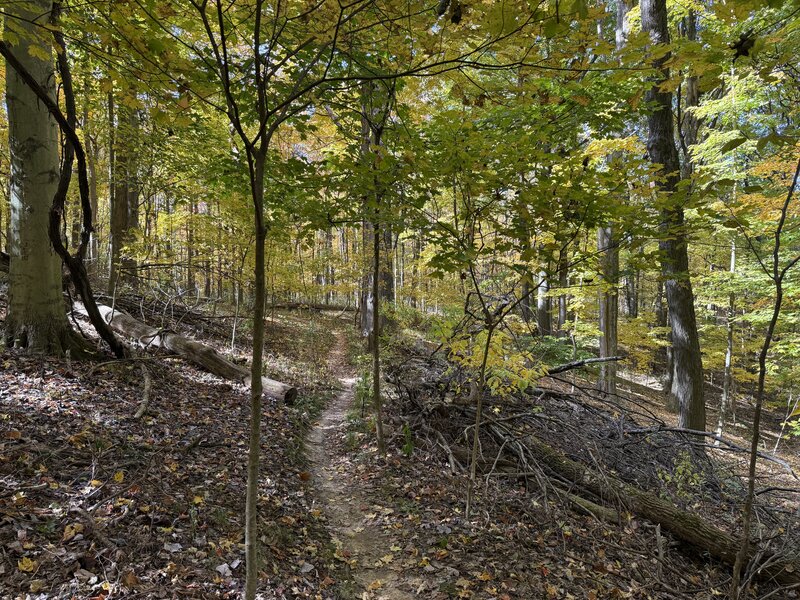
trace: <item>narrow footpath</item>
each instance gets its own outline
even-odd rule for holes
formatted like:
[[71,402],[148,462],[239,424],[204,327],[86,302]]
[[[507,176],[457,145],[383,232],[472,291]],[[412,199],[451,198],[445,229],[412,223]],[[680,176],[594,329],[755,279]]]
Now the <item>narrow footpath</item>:
[[419,597],[428,589],[424,581],[404,573],[399,566],[382,560],[391,552],[391,541],[379,525],[371,522],[367,515],[371,512],[371,504],[357,475],[352,470],[353,464],[343,452],[340,442],[346,431],[348,410],[353,404],[356,379],[346,363],[345,354],[346,341],[343,334],[339,333],[337,344],[329,358],[330,370],[338,376],[343,389],[326,409],[307,437],[307,449],[311,463],[313,482],[318,494],[319,508],[325,514],[331,535],[338,547],[339,554],[350,563],[355,581],[360,589],[355,598],[374,600],[411,600]]

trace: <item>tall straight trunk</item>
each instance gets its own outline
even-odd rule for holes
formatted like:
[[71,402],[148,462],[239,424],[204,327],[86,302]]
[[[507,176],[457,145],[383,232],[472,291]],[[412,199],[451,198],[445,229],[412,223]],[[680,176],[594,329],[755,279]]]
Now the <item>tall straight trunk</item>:
[[[723,385],[723,392],[721,398],[716,429],[715,432],[717,436],[721,436],[723,432],[728,410],[732,402],[731,397],[733,382],[732,369],[734,320],[735,316],[735,295],[732,290],[729,295],[726,324],[727,336],[727,343],[724,368]],[[732,277],[735,273],[736,257],[736,244],[734,239],[731,243],[729,271]]]
[[[374,268],[368,268],[363,271],[360,282],[360,294],[359,305],[360,327],[361,334],[367,341],[369,348],[372,347],[374,300]],[[367,249],[373,247],[374,235],[374,225],[371,221],[365,220],[362,223],[362,242],[361,246],[366,259],[367,253]],[[370,262],[374,264],[374,256]],[[364,201],[365,209],[367,203]]]
[[564,291],[568,286],[569,277],[568,268],[568,258],[566,249],[559,255],[558,268],[558,273],[559,289],[562,290],[557,299],[557,316],[556,331],[558,336],[566,336],[566,326],[568,317],[567,313],[568,303],[568,294]]
[[380,231],[384,249],[382,256],[383,258],[380,264],[382,287],[381,285],[382,300],[387,303],[394,303],[395,299],[395,287],[393,263],[394,236],[390,225],[385,223],[381,225]]
[[[679,427],[705,431],[706,419],[703,391],[702,365],[692,289],[688,266],[688,253],[682,195],[676,193],[680,175],[680,165],[674,139],[674,125],[672,111],[672,92],[660,90],[659,83],[669,78],[669,70],[664,65],[670,57],[668,53],[652,63],[659,71],[659,79],[647,93],[646,99],[654,109],[648,117],[648,134],[647,147],[650,160],[659,167],[658,187],[662,193],[661,226],[662,239],[659,245],[662,256],[662,268],[671,329],[673,359],[671,387],[666,392],[679,406]],[[641,0],[642,30],[649,32],[652,44],[669,44],[666,0]]]
[[193,221],[196,208],[196,204],[194,200],[191,200],[189,207],[189,217],[187,223],[187,279],[186,277],[187,288],[190,292],[196,288],[196,283],[194,266],[193,261],[195,253],[194,250],[194,223]]
[[631,318],[637,318],[639,310],[639,285],[640,271],[632,267],[628,267],[628,271],[625,277],[625,302],[627,311],[627,315]]
[[[612,227],[598,227],[597,238],[597,244],[600,255],[600,271],[603,282],[603,288],[600,294],[599,303],[599,325],[600,329],[599,354],[601,358],[617,356],[618,342],[618,308],[619,302],[617,285],[619,277],[619,253],[614,240]],[[616,382],[617,370],[615,361],[601,363],[599,384],[601,389],[607,393],[616,393]]]
[[539,274],[539,280],[537,290],[537,307],[536,316],[539,335],[544,336],[552,335],[551,299],[548,295],[549,289],[549,283],[547,271],[542,270]]
[[261,151],[257,151],[250,158],[251,189],[254,211],[255,245],[254,249],[255,265],[255,295],[253,315],[250,411],[251,409],[248,454],[245,530],[246,586],[246,598],[255,598],[258,578],[258,535],[257,518],[261,429],[263,350],[265,333],[264,314],[266,295],[265,262],[265,243],[267,230],[264,219],[264,182],[266,151],[268,143],[265,139]]
[[332,228],[328,228],[325,233],[325,247],[326,251],[325,270],[326,285],[325,294],[325,304],[331,304],[334,300],[333,286],[335,285],[335,269],[333,261],[333,232]]
[[108,98],[109,125],[112,129],[110,136],[110,158],[111,179],[110,184],[111,192],[111,229],[110,234],[111,256],[111,267],[109,281],[109,291],[113,292],[122,282],[135,283],[136,260],[123,252],[125,245],[130,242],[130,232],[138,226],[138,205],[139,197],[134,154],[134,141],[138,134],[138,116],[135,110],[117,104],[111,91]]
[[[70,334],[62,292],[61,261],[52,248],[48,233],[50,209],[60,179],[59,139],[57,126],[47,109],[11,66],[6,67],[6,102],[9,125],[10,169],[9,264],[9,301],[5,336],[9,343],[39,352],[60,354],[69,348],[68,339]],[[52,41],[47,27],[53,6],[50,0],[35,0],[24,5],[8,7],[5,28],[20,40],[11,48],[19,61],[51,98],[55,98],[53,58],[42,59],[42,53],[52,56]]]
[[121,239],[125,221],[117,203],[115,182],[117,177],[116,172],[116,106],[113,89],[107,93],[108,145],[108,177],[109,199],[109,251],[108,255],[109,265],[108,294],[113,295],[116,290],[118,278],[120,261]]
[[[600,255],[600,275],[603,284],[599,300],[599,326],[600,330],[599,349],[599,356],[605,358],[617,355],[619,299],[619,250],[612,222],[607,222],[599,227],[597,233],[597,248]],[[617,4],[615,35],[616,50],[620,50],[625,46],[628,28],[627,14],[630,8],[626,0],[620,0]],[[616,393],[616,384],[617,368],[616,361],[601,363],[599,382],[600,388],[607,393]]]
[[373,366],[372,376],[373,384],[373,409],[375,414],[376,434],[379,453],[384,456],[386,452],[382,415],[380,348],[381,316],[380,312],[381,300],[381,292],[380,288],[382,265],[380,248],[381,244],[381,235],[378,216],[379,212],[376,206],[375,213],[376,217],[373,226],[373,262],[372,285],[373,310],[372,315],[372,340]]

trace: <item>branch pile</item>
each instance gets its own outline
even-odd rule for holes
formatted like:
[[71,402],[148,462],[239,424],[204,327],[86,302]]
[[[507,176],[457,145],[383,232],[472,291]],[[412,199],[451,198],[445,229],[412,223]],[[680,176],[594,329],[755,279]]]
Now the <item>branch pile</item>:
[[[557,382],[511,399],[486,398],[486,404],[503,408],[497,415],[487,414],[483,427],[482,458],[477,462],[486,474],[522,478],[535,477],[540,484],[543,479],[572,505],[601,518],[614,520],[624,510],[653,522],[685,544],[728,565],[733,565],[741,541],[735,525],[725,514],[710,518],[715,507],[742,502],[742,485],[736,477],[718,478],[713,460],[696,448],[697,439],[679,432],[643,427],[634,419],[656,421],[645,405],[622,406],[620,399],[602,396],[592,390],[564,391]],[[475,407],[466,404],[456,389],[468,389],[468,375],[428,356],[410,355],[389,373],[389,379],[409,408],[424,416],[425,427],[433,428],[440,447],[446,450],[451,466],[460,466],[468,453],[461,446],[474,419]],[[774,541],[769,547],[754,542],[749,556],[753,576],[791,585],[800,583],[800,558],[790,541],[785,544],[789,551],[781,550]],[[777,530],[787,525],[764,506],[760,518],[766,530]],[[671,481],[679,464],[690,464],[691,482]],[[669,484],[686,486],[670,498]],[[498,467],[510,459],[518,468]],[[553,368],[550,372],[557,373],[567,369]],[[662,490],[662,494],[646,490]]]

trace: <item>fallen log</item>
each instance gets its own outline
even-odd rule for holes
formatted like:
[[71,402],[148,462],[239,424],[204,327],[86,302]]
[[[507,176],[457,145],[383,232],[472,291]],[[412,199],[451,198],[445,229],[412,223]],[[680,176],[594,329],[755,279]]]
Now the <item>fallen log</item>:
[[[515,438],[507,428],[488,422],[486,427],[494,437],[516,454],[523,445],[528,454],[527,460],[533,459],[542,467],[575,485],[579,489],[605,501],[622,503],[630,512],[659,525],[680,540],[729,565],[733,565],[740,546],[740,539],[717,527],[695,514],[679,508],[651,493],[643,491],[612,476],[598,472],[580,463],[570,459],[556,449],[533,436],[526,436],[523,441]],[[759,558],[760,565],[755,571],[758,577],[764,579],[773,579],[783,584],[800,584],[800,556],[772,556],[764,555]],[[748,562],[756,557],[759,544],[754,544],[755,551],[750,552]]]
[[[250,386],[251,381],[250,372],[245,368],[231,362],[211,347],[170,331],[149,326],[137,320],[126,313],[105,305],[98,305],[98,309],[103,318],[113,330],[126,337],[134,339],[145,348],[163,348],[170,351],[220,377]],[[296,387],[262,376],[263,392],[290,405],[297,396]],[[86,311],[82,304],[76,302],[75,311],[86,316]]]
[[345,312],[350,311],[356,311],[355,307],[349,305],[299,302],[274,303],[267,307],[268,309],[283,310],[306,310],[329,311]]
[[547,375],[553,375],[565,372],[566,371],[582,367],[590,364],[601,363],[616,361],[620,361],[625,358],[621,356],[613,356],[609,357],[589,358],[568,363],[556,366],[549,369],[548,368]]

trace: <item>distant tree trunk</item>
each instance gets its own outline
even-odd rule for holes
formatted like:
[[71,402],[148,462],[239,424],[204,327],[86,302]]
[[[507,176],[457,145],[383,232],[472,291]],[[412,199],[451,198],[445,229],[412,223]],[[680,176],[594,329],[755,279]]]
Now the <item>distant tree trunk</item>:
[[97,218],[97,214],[99,202],[98,199],[96,166],[97,158],[97,145],[92,135],[91,124],[89,116],[89,103],[90,85],[88,76],[85,85],[85,96],[83,104],[83,125],[85,132],[85,148],[87,156],[87,173],[89,181],[89,195],[93,221],[93,229],[91,236],[89,247],[89,273],[94,275],[97,271],[98,261],[98,245],[99,223]]
[[568,303],[568,294],[564,291],[568,286],[569,277],[568,266],[568,258],[567,251],[565,248],[559,256],[558,267],[558,277],[560,293],[557,299],[557,314],[556,333],[560,336],[567,336],[566,325],[568,317],[567,313]]
[[[715,432],[718,437],[722,435],[728,410],[732,402],[731,397],[733,381],[732,370],[734,320],[735,316],[735,294],[731,291],[729,295],[729,300],[726,323],[727,335],[727,343],[725,359],[723,382],[723,391],[720,403],[718,418]],[[730,266],[729,271],[732,277],[735,273],[736,255],[736,245],[735,239],[731,241],[730,262]]]
[[194,265],[194,261],[193,261],[195,253],[194,248],[194,225],[193,221],[196,208],[196,204],[194,200],[191,200],[189,206],[189,217],[187,221],[187,279],[186,277],[187,289],[191,292],[196,289],[196,282]]
[[[617,355],[617,344],[618,306],[619,305],[617,284],[619,277],[619,253],[613,238],[613,230],[611,226],[598,228],[597,243],[600,254],[600,269],[603,285],[599,301],[599,324],[601,333],[599,343],[599,357],[605,358]],[[601,363],[599,384],[601,389],[607,393],[616,393],[616,381],[617,369],[615,361]]]
[[325,235],[325,242],[326,252],[325,269],[326,275],[325,304],[331,304],[334,300],[334,294],[333,287],[335,284],[335,270],[333,260],[333,232],[332,228],[327,228]]
[[536,316],[539,335],[544,336],[552,335],[551,299],[548,295],[549,289],[549,284],[547,272],[543,270],[539,274],[539,284],[537,290],[537,311]]
[[[600,255],[600,275],[603,284],[599,300],[599,325],[600,331],[599,356],[603,358],[617,355],[619,299],[619,249],[612,222],[607,222],[599,227],[597,233],[597,248]],[[617,4],[617,15],[615,31],[616,50],[621,50],[626,43],[627,31],[627,14],[630,8],[626,0],[620,0]],[[616,380],[617,370],[616,361],[601,363],[599,382],[600,389],[608,393],[616,393]]]
[[627,315],[631,318],[637,318],[639,310],[639,285],[640,271],[632,267],[628,267],[628,271],[625,276],[625,302],[627,311]]
[[[646,100],[656,108],[648,117],[648,134],[647,147],[650,160],[660,168],[659,188],[664,194],[661,221],[662,240],[660,246],[671,330],[673,355],[672,382],[668,393],[679,405],[679,426],[704,431],[706,426],[702,365],[691,282],[688,270],[688,254],[682,195],[676,193],[680,175],[680,166],[673,136],[672,94],[655,85],[648,91]],[[669,44],[666,0],[641,0],[642,29],[649,32],[653,44]],[[654,66],[659,69],[662,82],[669,77],[669,69],[663,65],[670,57],[668,53],[654,61]]]
[[[60,354],[70,348],[71,330],[68,325],[62,291],[61,261],[52,248],[48,233],[50,209],[60,179],[59,139],[57,125],[46,108],[11,66],[6,67],[6,102],[9,125],[10,168],[9,279],[9,302],[5,334],[8,343],[38,352]],[[48,25],[53,5],[50,0],[34,0],[29,3],[8,5],[5,27],[20,40],[13,46],[13,53],[35,80],[55,99],[55,78],[52,58],[42,59],[42,53],[52,55],[52,42]]]
[[522,299],[520,303],[520,309],[522,317],[526,323],[530,323],[534,319],[533,302],[532,296],[534,296],[530,278],[533,275],[528,275],[523,282],[521,291]]
[[[112,129],[110,136],[110,149],[111,189],[111,229],[110,233],[111,255],[111,266],[108,291],[113,292],[121,282],[135,283],[136,261],[123,253],[124,246],[130,242],[130,231],[138,227],[138,205],[139,197],[135,166],[134,141],[138,134],[138,116],[135,110],[125,107],[118,107],[111,92],[108,97],[109,117],[109,124]],[[124,134],[124,141],[119,141]]]
[[373,253],[372,296],[374,304],[373,308],[372,337],[373,369],[372,373],[373,393],[373,408],[375,415],[376,434],[379,454],[386,455],[386,449],[383,425],[381,389],[380,344],[380,335],[382,323],[380,309],[382,295],[380,289],[382,265],[380,249],[381,243],[381,236],[379,222],[379,210],[376,206],[375,213],[375,221],[373,229]]
[[381,299],[388,304],[394,303],[395,297],[395,284],[393,268],[394,242],[394,236],[392,231],[392,227],[388,224],[381,225],[381,234],[384,250],[382,254],[383,258],[380,265],[381,269],[381,278],[382,282],[381,289]]

